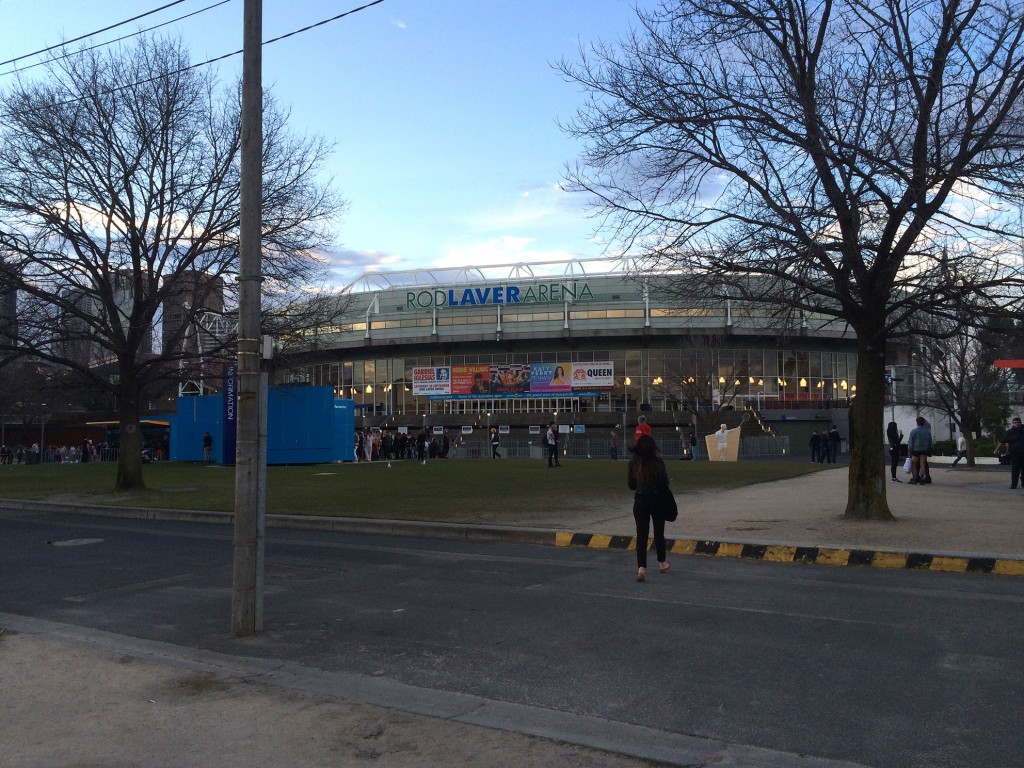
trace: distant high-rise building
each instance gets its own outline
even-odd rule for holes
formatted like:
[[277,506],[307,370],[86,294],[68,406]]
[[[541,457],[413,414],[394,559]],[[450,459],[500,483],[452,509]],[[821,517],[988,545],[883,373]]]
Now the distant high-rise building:
[[[75,307],[75,311],[66,311],[61,320],[64,356],[75,363],[91,366],[111,362],[111,352],[96,340],[92,331],[93,325],[89,318],[102,318],[104,311],[103,304],[95,290],[71,289],[65,295],[65,299]],[[111,286],[120,323],[125,324],[130,322],[134,300],[134,279],[131,272],[122,271],[112,274]],[[145,328],[141,351],[144,356],[153,352],[153,328]]]
[[168,345],[177,345],[177,349],[191,355],[199,352],[199,341],[194,330],[187,327],[198,314],[205,312],[222,314],[224,310],[224,279],[219,276],[213,276],[197,271],[186,271],[174,277],[163,303],[162,334],[162,342],[165,353],[169,352]]

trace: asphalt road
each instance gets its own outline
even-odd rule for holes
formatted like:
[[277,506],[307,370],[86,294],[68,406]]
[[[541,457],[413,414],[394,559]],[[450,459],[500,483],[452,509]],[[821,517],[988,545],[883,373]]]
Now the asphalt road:
[[7,511],[0,515],[0,612],[226,654],[296,662],[328,672],[355,674],[396,683],[770,750],[886,768],[963,768],[1019,765],[1024,743],[1020,720],[1024,707],[1024,579],[929,572],[838,569],[678,556],[670,573],[636,584],[633,553],[270,530],[267,549],[265,631],[255,640],[229,638],[231,530],[218,526],[86,519]]

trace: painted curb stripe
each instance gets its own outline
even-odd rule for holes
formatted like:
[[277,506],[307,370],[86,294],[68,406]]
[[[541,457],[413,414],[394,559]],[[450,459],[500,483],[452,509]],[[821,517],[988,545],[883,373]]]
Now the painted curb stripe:
[[[803,547],[776,545],[759,545],[692,539],[666,539],[667,552],[683,555],[695,555],[785,563],[798,563],[834,566],[853,566],[966,573],[981,573],[1024,576],[1024,560],[987,558],[981,557],[971,558],[925,554],[819,547]],[[555,545],[620,550],[636,550],[636,537],[564,532],[556,532]],[[648,547],[653,547],[653,539],[648,539]]]

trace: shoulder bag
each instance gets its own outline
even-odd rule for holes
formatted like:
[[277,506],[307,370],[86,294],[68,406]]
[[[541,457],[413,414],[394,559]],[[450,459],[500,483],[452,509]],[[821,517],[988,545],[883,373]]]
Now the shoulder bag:
[[663,519],[667,522],[676,522],[678,514],[678,508],[676,500],[669,486],[665,486],[661,492],[661,509]]

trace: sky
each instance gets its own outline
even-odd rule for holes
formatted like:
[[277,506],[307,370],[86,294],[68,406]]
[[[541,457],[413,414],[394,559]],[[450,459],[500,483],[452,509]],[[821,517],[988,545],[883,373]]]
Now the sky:
[[[574,163],[583,148],[558,125],[569,121],[586,96],[578,85],[566,82],[553,66],[559,59],[577,60],[580,46],[619,39],[637,24],[633,0],[388,0],[360,12],[263,48],[263,82],[290,111],[293,131],[323,136],[336,146],[324,175],[350,204],[337,229],[337,245],[330,254],[333,285],[343,286],[368,272],[597,258],[616,253],[599,234],[585,194],[562,191],[565,165]],[[115,24],[172,2],[168,0],[81,2],[77,0],[0,0],[0,60],[8,60]],[[160,32],[181,36],[197,62],[241,49],[243,0],[229,0],[222,5],[163,27]],[[265,41],[356,8],[363,0],[263,0],[263,36]],[[184,0],[156,14],[92,37],[80,45],[102,42],[204,9],[220,0]],[[224,85],[241,75],[240,55],[215,66]],[[0,67],[0,89],[14,81],[8,65]],[[22,76],[43,74],[38,67]],[[39,60],[28,57],[18,67]]]

